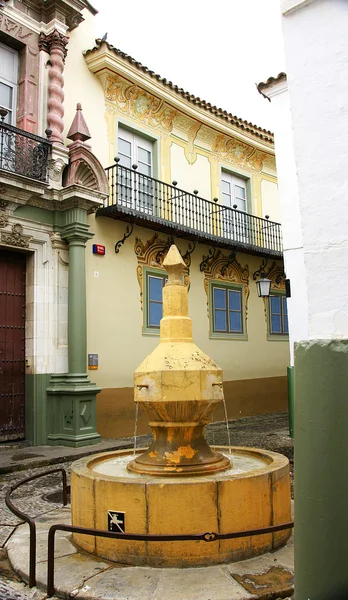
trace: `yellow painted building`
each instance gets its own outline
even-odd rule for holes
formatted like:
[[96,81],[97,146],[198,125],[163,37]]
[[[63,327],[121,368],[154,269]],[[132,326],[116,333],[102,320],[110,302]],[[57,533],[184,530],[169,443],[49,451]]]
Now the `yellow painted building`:
[[[24,438],[34,444],[90,445],[101,438],[132,435],[134,429],[133,372],[158,342],[162,303],[162,290],[167,275],[161,264],[172,241],[177,244],[186,263],[184,279],[189,291],[189,313],[192,318],[195,343],[223,368],[226,399],[230,418],[286,409],[286,369],[288,362],[287,319],[273,134],[215,107],[160,77],[104,40],[95,41],[93,29],[96,11],[88,0],[13,0],[0,7],[0,187],[0,366],[0,442]],[[257,298],[255,281],[263,269],[272,281],[273,298],[268,301]],[[93,254],[93,247],[105,248],[105,254]],[[145,418],[140,418],[139,431],[146,431]]]
[[[89,226],[95,237],[88,243],[86,257],[88,354],[98,354],[98,368],[89,370],[90,377],[102,390],[97,397],[97,430],[104,437],[131,435],[134,428],[133,371],[159,341],[159,321],[161,313],[161,291],[166,277],[162,262],[171,242],[176,241],[187,266],[185,280],[189,288],[189,308],[196,344],[223,368],[225,393],[230,419],[286,409],[286,371],[289,355],[281,237],[273,139],[272,134],[189,94],[105,41],[87,44],[89,18],[70,38],[72,60],[67,62],[65,74],[67,107],[82,101],[83,113],[90,130],[93,151],[107,170],[110,194],[103,207],[89,216]],[[272,281],[273,301],[258,299],[255,281],[263,261],[267,261],[265,272]],[[105,246],[105,255],[92,254],[93,243]],[[146,431],[145,418],[140,416],[139,431]],[[72,85],[78,71],[81,86]],[[220,412],[213,417],[219,420],[224,415]]]

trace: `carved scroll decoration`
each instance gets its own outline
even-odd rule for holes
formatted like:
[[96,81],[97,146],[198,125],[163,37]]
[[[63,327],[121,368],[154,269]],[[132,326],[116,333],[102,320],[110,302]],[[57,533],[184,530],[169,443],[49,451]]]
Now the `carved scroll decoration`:
[[[285,276],[284,269],[283,265],[279,265],[274,260],[268,269],[269,270],[265,270],[265,277],[271,280],[270,293],[275,291],[280,292],[285,294]],[[265,321],[267,322],[268,318],[267,311],[268,302],[268,298],[263,298],[264,305],[264,309]]]
[[8,202],[4,200],[0,200],[0,228],[4,228],[8,225],[9,219],[8,215],[5,210],[8,204]]
[[[167,240],[159,238],[158,233],[155,233],[151,239],[144,243],[137,236],[135,240],[134,251],[137,257],[138,264],[137,269],[137,277],[140,289],[140,296],[141,308],[143,311],[143,293],[144,289],[143,272],[144,267],[149,267],[165,271],[163,268],[162,264],[171,243],[173,239],[169,238]],[[189,269],[191,262],[191,255],[184,255],[183,259],[185,263],[184,276],[184,284],[188,286],[190,282]]]
[[251,169],[260,172],[262,169],[264,160],[266,160],[267,154],[235,138],[223,134],[217,135],[212,147],[212,151],[216,153],[224,160],[232,163],[246,169]]
[[167,131],[171,131],[173,127],[173,121],[178,112],[164,101],[158,98],[136,85],[116,75],[108,75],[106,79],[104,94],[105,94],[105,99],[116,104],[118,109],[124,114],[153,127],[160,127]]
[[205,291],[207,295],[207,307],[208,315],[210,314],[209,283],[212,280],[216,280],[228,283],[235,283],[243,286],[244,296],[245,319],[247,319],[248,307],[248,299],[250,291],[249,284],[249,265],[242,266],[234,256],[232,261],[231,259],[231,255],[226,255],[220,250],[216,250],[209,261],[205,262],[203,271],[205,275],[204,284]]

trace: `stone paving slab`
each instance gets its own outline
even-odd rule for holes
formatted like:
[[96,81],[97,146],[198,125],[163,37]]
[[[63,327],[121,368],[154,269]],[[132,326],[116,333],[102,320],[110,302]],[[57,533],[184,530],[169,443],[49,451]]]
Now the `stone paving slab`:
[[35,446],[13,447],[9,444],[0,447],[0,474],[4,474],[17,471],[24,470],[40,466],[52,465],[67,461],[71,461],[76,460],[85,456],[91,454],[132,447],[133,443],[133,438],[124,438],[119,440],[113,439],[103,439],[100,443],[79,448],[75,448],[64,446]]
[[[279,551],[237,563],[200,568],[174,569],[123,566],[79,551],[71,542],[69,532],[57,532],[55,551],[55,586],[56,594],[64,598],[75,598],[83,600],[167,600],[247,600],[259,598],[276,599],[279,594],[290,593],[292,589],[293,561],[293,546],[291,542]],[[64,523],[68,522],[70,508],[66,507],[41,516],[38,521],[37,582],[39,589],[46,589],[47,565],[47,532],[52,523]],[[28,557],[29,533],[27,525],[20,525],[7,544],[9,558],[13,567],[24,579],[28,581]]]

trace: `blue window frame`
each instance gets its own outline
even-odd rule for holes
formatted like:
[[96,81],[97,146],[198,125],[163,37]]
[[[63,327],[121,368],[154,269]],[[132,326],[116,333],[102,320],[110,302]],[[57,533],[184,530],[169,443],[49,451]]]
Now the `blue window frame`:
[[159,329],[160,325],[160,321],[162,317],[163,307],[162,291],[167,279],[167,274],[159,275],[147,272],[146,277],[146,297],[147,301],[146,322],[146,327],[152,329]]
[[269,300],[269,331],[271,335],[288,335],[289,332],[288,327],[288,322],[287,301],[286,297],[281,295],[270,295]]
[[226,286],[212,285],[212,315],[213,325],[212,329],[213,333],[224,334],[243,334],[243,323],[242,300],[242,290]]

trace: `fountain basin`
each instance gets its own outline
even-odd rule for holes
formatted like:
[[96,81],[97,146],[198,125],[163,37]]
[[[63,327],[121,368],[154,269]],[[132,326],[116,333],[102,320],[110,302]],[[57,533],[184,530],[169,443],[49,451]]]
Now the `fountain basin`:
[[[285,523],[291,520],[289,463],[286,457],[277,453],[251,448],[231,447],[233,467],[222,472],[209,475],[178,477],[157,477],[127,471],[127,463],[134,458],[134,454],[128,450],[99,454],[73,462],[71,474],[72,510],[72,524],[78,526],[109,530],[109,513],[124,513],[124,528],[127,533],[148,534],[190,534],[210,532],[226,533],[259,528]],[[85,551],[122,564],[158,567],[182,567],[203,566],[242,560],[279,548],[290,536],[291,530],[215,542],[194,541],[150,542],[110,539],[74,534],[74,542]],[[215,447],[221,453],[229,457],[229,447]],[[145,449],[139,449],[136,454],[141,454]]]

